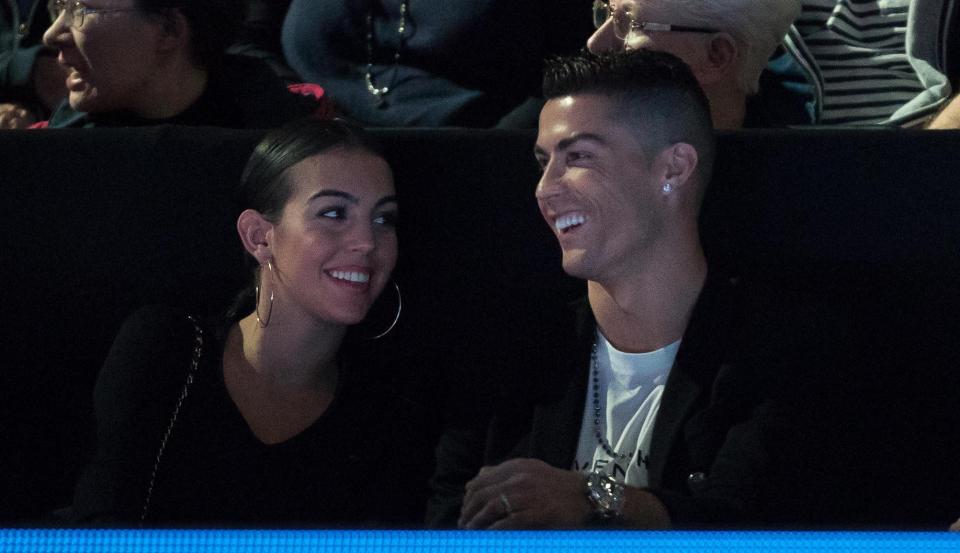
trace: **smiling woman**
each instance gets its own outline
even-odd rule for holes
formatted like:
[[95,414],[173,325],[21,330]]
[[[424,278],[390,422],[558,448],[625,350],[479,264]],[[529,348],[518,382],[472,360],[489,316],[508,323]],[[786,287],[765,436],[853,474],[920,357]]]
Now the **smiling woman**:
[[252,59],[223,55],[224,50],[233,37],[241,9],[236,0],[192,0],[186,3],[167,0],[50,0],[49,5],[52,23],[44,36],[44,44],[58,51],[58,61],[66,69],[68,98],[51,117],[49,127],[110,126],[167,123],[237,127],[271,127],[306,113],[310,107],[303,98],[290,94],[264,64]]
[[[397,202],[390,168],[360,131],[336,121],[303,120],[284,127],[263,139],[248,163],[239,192],[245,209],[236,221],[240,239],[256,265],[254,282],[224,317],[202,321],[175,309],[154,307],[141,310],[125,323],[100,373],[96,387],[97,451],[76,487],[73,509],[76,522],[161,525],[332,526],[408,525],[421,522],[432,448],[425,411],[380,382],[373,367],[387,362],[388,348],[371,340],[385,329],[362,324],[376,297],[387,287],[397,258],[396,218]],[[398,310],[399,287],[391,285],[387,304]],[[357,339],[349,338],[350,326],[357,325]],[[383,326],[392,329],[397,318],[389,318]]]

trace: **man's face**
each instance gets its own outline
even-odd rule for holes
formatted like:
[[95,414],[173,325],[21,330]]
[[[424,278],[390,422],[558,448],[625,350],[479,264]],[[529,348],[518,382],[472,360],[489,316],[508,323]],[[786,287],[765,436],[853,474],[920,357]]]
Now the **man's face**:
[[643,265],[663,227],[665,200],[661,191],[663,168],[650,157],[637,137],[639,132],[619,122],[615,103],[604,95],[586,94],[552,99],[546,103],[541,113],[535,155],[543,170],[536,192],[541,214],[556,235],[562,249],[564,271],[573,276],[602,283],[634,274]]
[[81,26],[78,17],[69,25],[67,12],[62,13],[45,32],[44,41],[46,45],[59,51],[58,61],[67,71],[66,85],[70,105],[76,110],[95,113],[122,110],[137,111],[155,81],[158,64],[158,45],[163,32],[162,24],[158,19],[138,10],[134,0],[91,0],[81,3],[81,9],[103,10],[85,15]]
[[587,41],[587,48],[594,53],[630,51],[642,48],[670,53],[678,57],[694,70],[696,74],[709,38],[709,34],[680,31],[653,31],[636,28],[628,22],[648,22],[678,25],[686,23],[678,12],[669,6],[668,0],[612,0],[608,3],[610,15]]

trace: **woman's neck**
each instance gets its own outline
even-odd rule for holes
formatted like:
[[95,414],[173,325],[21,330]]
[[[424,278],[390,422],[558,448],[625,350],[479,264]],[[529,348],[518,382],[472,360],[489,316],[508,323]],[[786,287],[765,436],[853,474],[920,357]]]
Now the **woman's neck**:
[[337,369],[337,354],[346,331],[345,327],[338,325],[316,324],[312,322],[298,323],[275,318],[265,327],[258,322],[255,315],[251,314],[239,321],[238,325],[244,360],[251,370],[264,380],[282,388],[315,389],[335,380]]
[[310,427],[333,403],[339,377],[337,354],[345,332],[345,327],[285,324],[279,320],[273,320],[265,327],[260,325],[255,315],[251,314],[238,322],[229,332],[223,358],[223,377],[228,394],[254,435],[263,443],[276,444],[289,440]]

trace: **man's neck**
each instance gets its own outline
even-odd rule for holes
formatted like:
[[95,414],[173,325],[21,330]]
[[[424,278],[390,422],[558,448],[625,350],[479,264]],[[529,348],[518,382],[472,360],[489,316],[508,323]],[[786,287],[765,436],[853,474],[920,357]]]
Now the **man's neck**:
[[699,242],[689,252],[671,257],[669,263],[662,263],[648,268],[619,282],[607,282],[603,283],[588,281],[588,297],[592,311],[603,334],[618,350],[629,352],[646,352],[653,351],[681,339],[706,278],[707,266]]
[[739,88],[721,83],[704,89],[710,105],[712,122],[715,129],[720,130],[734,130],[743,128],[746,115],[747,96]]
[[199,68],[188,60],[182,60],[171,65],[170,70],[159,70],[157,75],[162,75],[154,86],[150,87],[150,92],[144,95],[139,109],[134,110],[136,114],[147,119],[166,119],[176,116],[190,108],[200,97],[206,89],[208,82],[208,73],[206,69]]

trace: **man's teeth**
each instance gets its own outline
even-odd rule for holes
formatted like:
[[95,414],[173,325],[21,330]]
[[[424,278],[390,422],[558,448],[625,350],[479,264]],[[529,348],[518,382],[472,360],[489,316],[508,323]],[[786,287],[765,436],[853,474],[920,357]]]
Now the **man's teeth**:
[[557,218],[555,222],[555,226],[558,231],[562,231],[573,226],[583,224],[586,220],[584,215],[580,214],[568,214]]
[[369,274],[361,272],[335,271],[331,271],[331,276],[337,279],[360,283],[365,283],[369,281]]

